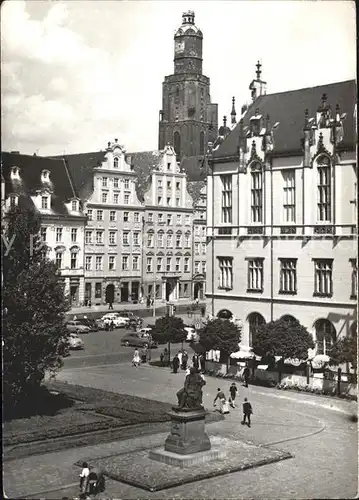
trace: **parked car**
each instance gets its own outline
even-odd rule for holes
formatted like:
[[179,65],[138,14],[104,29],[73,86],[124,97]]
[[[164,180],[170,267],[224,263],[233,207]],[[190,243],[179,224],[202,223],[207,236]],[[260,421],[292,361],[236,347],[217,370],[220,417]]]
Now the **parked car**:
[[108,319],[113,319],[119,316],[119,313],[114,312],[112,313],[108,313],[102,316],[101,319],[104,321]]
[[97,332],[99,329],[97,322],[94,319],[90,318],[78,318],[78,321],[82,322],[80,323],[82,324],[89,327],[91,332]]
[[106,325],[109,325],[111,321],[112,321],[115,328],[127,327],[128,323],[128,319],[127,318],[123,318],[118,315],[118,313],[110,313],[105,315],[101,318],[104,323],[106,329]]
[[137,330],[137,333],[142,334],[140,335],[150,336],[152,331],[152,328],[150,327],[144,327]]
[[149,347],[153,348],[157,347],[158,344],[147,334],[143,334],[138,332],[132,332],[134,333],[129,333],[124,336],[121,340],[121,344],[126,346],[145,347]]
[[81,321],[77,320],[71,320],[66,323],[66,327],[70,333],[82,333],[82,334],[91,332],[90,331],[90,328],[87,326],[81,323]]
[[84,349],[84,343],[82,339],[75,333],[70,333],[67,339],[68,345],[70,350],[73,350]]
[[106,325],[104,321],[103,322],[102,318],[100,318],[95,320],[96,324],[97,324],[98,330],[104,330],[106,329]]
[[185,330],[187,334],[186,341],[189,342],[196,342],[199,340],[199,336],[194,327],[184,327],[184,331]]

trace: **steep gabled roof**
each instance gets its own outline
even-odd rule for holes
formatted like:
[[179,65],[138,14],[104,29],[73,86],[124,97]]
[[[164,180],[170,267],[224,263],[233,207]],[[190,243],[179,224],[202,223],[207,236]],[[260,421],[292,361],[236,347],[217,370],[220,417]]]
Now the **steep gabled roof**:
[[[248,126],[250,119],[258,108],[260,115],[264,116],[269,115],[271,125],[279,121],[279,126],[274,132],[274,154],[300,154],[301,148],[301,140],[303,136],[304,117],[305,109],[309,110],[309,117],[314,117],[321,102],[322,95],[327,93],[327,101],[334,113],[337,103],[340,107],[340,113],[347,113],[344,122],[344,140],[342,146],[349,149],[354,149],[356,141],[355,136],[354,109],[356,101],[356,83],[353,79],[342,82],[260,96],[250,105],[243,118],[244,126]],[[237,154],[239,127],[239,123],[213,154],[214,158],[233,156]]]
[[180,166],[181,171],[186,172],[187,176],[189,182],[206,180],[207,173],[205,167],[204,156],[193,156],[191,157],[186,157],[182,159]]
[[[54,213],[60,215],[69,215],[67,210],[64,204],[77,196],[73,186],[65,165],[62,159],[52,159],[44,157],[19,154],[15,153],[1,152],[2,171],[5,182],[5,191],[6,195],[11,193],[16,194],[22,199],[22,204],[33,208],[33,204],[30,197],[36,195],[36,191],[41,190],[46,186],[41,181],[41,173],[44,169],[49,171],[50,179],[49,188],[53,193],[51,196],[51,207]],[[20,180],[11,180],[11,168],[15,166],[20,169]]]

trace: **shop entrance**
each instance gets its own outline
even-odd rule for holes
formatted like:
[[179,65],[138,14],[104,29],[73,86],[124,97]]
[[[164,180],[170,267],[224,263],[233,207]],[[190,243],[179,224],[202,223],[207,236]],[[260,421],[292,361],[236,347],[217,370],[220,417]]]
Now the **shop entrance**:
[[128,302],[129,300],[129,283],[127,282],[123,282],[121,286],[121,302]]
[[105,299],[106,299],[106,303],[112,303],[114,302],[115,294],[115,288],[113,284],[108,284],[106,288]]

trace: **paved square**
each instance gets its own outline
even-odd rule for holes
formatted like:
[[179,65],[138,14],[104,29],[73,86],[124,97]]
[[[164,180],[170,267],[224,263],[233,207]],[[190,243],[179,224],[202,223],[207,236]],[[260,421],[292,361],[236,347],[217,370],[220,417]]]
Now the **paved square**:
[[77,461],[76,465],[80,466],[84,460],[92,467],[99,467],[103,469],[105,475],[115,480],[135,486],[148,491],[158,491],[183,484],[219,476],[276,462],[294,457],[291,453],[273,448],[259,446],[216,436],[211,437],[212,450],[226,450],[226,457],[186,468],[181,468],[158,462],[149,458],[149,449],[135,451],[131,453],[114,455],[93,459],[87,457]]

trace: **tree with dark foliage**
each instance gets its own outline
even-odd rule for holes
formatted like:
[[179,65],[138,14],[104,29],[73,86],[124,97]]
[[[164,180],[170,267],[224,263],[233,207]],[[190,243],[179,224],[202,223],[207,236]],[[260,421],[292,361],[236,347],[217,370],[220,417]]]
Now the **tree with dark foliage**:
[[330,363],[334,365],[338,365],[346,363],[350,363],[356,374],[357,368],[357,331],[356,328],[352,335],[337,340],[332,347],[330,351]]
[[170,361],[170,344],[184,342],[187,335],[184,329],[184,324],[182,318],[167,315],[157,319],[154,326],[152,328],[152,333],[151,331],[152,338],[160,344],[168,343],[169,359]]
[[228,360],[231,353],[238,351],[239,345],[241,338],[241,330],[239,326],[227,319],[220,319],[216,318],[207,322],[199,331],[200,343],[207,352],[212,349],[219,350]]
[[40,385],[46,371],[55,373],[61,366],[61,351],[63,338],[68,335],[64,322],[64,314],[69,308],[69,302],[65,299],[64,290],[54,263],[47,259],[39,237],[40,223],[38,216],[33,212],[15,206],[6,216],[6,228],[2,236],[2,258],[3,272],[2,276],[3,344],[3,392],[4,408],[6,413],[29,404]]

